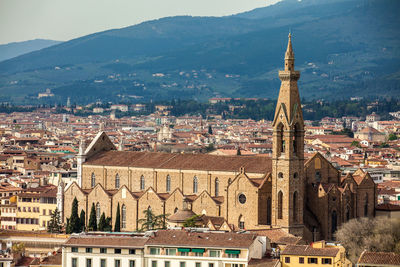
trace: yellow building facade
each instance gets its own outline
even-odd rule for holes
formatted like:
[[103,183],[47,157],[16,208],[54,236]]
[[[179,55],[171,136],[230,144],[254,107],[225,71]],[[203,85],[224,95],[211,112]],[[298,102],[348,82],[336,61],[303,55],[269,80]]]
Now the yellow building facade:
[[51,214],[56,208],[56,196],[57,190],[55,186],[45,186],[41,187],[28,189],[17,195],[16,230],[31,231],[46,230],[49,222],[51,218]]
[[349,267],[353,264],[346,258],[345,249],[342,245],[328,244],[324,241],[320,241],[311,244],[311,245],[287,245],[283,251],[280,255],[281,267],[291,267],[312,266],[329,267],[327,266],[336,267]]

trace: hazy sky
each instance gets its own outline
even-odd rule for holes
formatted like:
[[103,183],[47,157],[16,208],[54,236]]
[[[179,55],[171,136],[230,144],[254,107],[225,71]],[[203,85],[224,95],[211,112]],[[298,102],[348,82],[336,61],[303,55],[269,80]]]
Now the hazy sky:
[[207,16],[220,16],[234,14],[275,3],[280,0],[0,0],[0,44],[12,42],[29,40],[38,38],[58,40],[69,40],[84,35],[108,29],[125,27],[145,21],[162,17],[180,15]]

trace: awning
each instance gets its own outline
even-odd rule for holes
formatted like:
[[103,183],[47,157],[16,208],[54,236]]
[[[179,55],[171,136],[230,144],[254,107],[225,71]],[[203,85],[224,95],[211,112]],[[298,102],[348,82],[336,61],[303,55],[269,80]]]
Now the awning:
[[181,252],[190,252],[190,248],[178,248],[178,251]]
[[226,249],[225,252],[227,254],[240,254],[240,250],[232,250]]
[[201,248],[192,248],[192,252],[199,253],[204,253],[205,251],[205,249]]

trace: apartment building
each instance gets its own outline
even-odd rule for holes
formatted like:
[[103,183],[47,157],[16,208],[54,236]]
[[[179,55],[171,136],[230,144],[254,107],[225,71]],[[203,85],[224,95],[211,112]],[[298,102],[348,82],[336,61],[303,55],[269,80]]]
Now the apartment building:
[[328,244],[323,241],[318,241],[320,242],[315,242],[310,245],[289,245],[281,252],[280,257],[281,267],[296,267],[307,266],[307,265],[327,267],[329,266],[334,267],[349,267],[353,264],[346,258],[345,253],[345,249],[342,245]]
[[16,229],[19,230],[33,231],[42,230],[46,230],[49,222],[51,218],[51,213],[56,209],[57,203],[56,199],[57,195],[57,187],[50,185],[34,188],[30,188],[25,190],[17,195],[17,202]]
[[[145,234],[129,234],[125,233],[115,234],[96,233],[88,234],[72,235],[63,246],[63,267],[90,267],[94,266],[107,267],[119,267],[123,266],[136,267],[247,267],[251,259],[261,260],[265,253],[267,245],[266,239],[250,233],[231,233],[207,231],[175,230],[170,229],[146,232]],[[277,259],[274,264],[278,263]]]

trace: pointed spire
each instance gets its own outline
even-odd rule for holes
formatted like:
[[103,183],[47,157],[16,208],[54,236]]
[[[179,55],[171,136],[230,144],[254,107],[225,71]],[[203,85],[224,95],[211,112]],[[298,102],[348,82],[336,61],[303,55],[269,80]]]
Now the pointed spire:
[[294,71],[294,54],[292,46],[291,37],[291,33],[289,33],[288,38],[288,44],[287,49],[285,55],[285,71]]
[[291,37],[291,33],[289,33],[288,38],[288,44],[287,49],[285,55],[285,59],[292,59],[294,58],[294,54],[292,46]]

